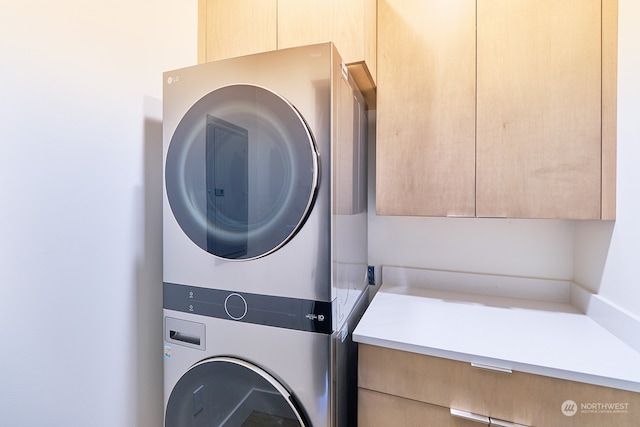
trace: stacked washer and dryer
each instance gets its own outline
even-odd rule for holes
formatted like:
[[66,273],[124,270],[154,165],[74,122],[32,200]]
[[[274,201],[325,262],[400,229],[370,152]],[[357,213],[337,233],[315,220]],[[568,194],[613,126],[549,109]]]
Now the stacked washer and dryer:
[[165,427],[242,427],[263,426],[344,427],[356,425],[356,345],[350,336],[367,304],[367,257],[366,114],[363,100],[339,54],[330,42],[213,62],[168,72],[164,76],[163,160],[164,164],[163,238],[164,262],[163,274]]

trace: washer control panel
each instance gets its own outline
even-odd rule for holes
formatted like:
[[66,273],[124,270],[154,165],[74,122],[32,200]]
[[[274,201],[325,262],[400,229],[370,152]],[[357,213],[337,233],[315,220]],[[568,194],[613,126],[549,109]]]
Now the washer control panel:
[[236,321],[328,334],[332,334],[332,311],[330,302],[308,300],[257,294],[236,292],[167,283],[163,283],[163,308],[171,310]]

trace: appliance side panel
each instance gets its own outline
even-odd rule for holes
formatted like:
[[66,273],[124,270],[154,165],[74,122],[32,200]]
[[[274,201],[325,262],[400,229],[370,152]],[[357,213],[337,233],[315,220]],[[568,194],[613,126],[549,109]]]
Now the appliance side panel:
[[336,304],[334,320],[336,330],[340,329],[367,284],[367,171],[366,152],[367,124],[364,100],[337,51],[334,48],[332,76],[332,165],[331,209],[332,279],[332,297]]
[[356,302],[352,311],[345,322],[342,330],[335,333],[332,338],[332,375],[335,385],[331,399],[331,403],[335,426],[357,426],[357,377],[358,345],[353,340],[353,331],[364,313],[369,301],[368,288],[360,294],[360,298]]

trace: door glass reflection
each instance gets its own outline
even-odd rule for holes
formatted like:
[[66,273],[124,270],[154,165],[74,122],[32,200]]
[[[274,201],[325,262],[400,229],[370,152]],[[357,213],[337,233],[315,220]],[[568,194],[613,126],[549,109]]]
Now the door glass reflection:
[[252,259],[267,255],[285,245],[302,226],[312,208],[319,182],[318,154],[311,132],[299,112],[283,98],[263,88],[247,85],[235,85],[218,89],[204,96],[189,109],[177,126],[168,147],[165,166],[165,178],[167,197],[173,214],[185,235],[201,248],[218,257],[237,260]]
[[267,380],[267,374],[256,366],[248,367],[225,358],[225,360],[215,358],[193,367],[182,376],[173,389],[168,401],[165,417],[165,427],[272,427],[306,427],[302,414],[295,406],[288,395],[282,394],[276,387],[276,379]]
[[207,204],[207,251],[226,258],[238,258],[247,254],[248,232],[248,130],[211,115],[207,115],[206,140],[206,182]]

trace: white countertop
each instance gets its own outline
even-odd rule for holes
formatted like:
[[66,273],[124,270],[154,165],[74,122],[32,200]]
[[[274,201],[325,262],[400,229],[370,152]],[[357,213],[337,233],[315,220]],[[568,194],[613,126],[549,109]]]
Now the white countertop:
[[356,342],[456,360],[640,392],[640,354],[569,303],[563,302],[530,300],[519,298],[446,291],[422,286],[392,285],[384,284],[378,292],[352,335]]

